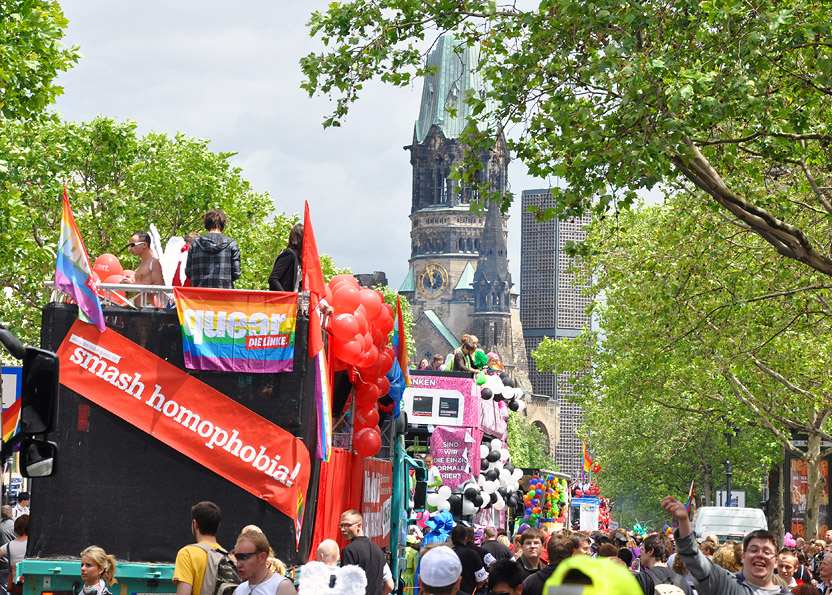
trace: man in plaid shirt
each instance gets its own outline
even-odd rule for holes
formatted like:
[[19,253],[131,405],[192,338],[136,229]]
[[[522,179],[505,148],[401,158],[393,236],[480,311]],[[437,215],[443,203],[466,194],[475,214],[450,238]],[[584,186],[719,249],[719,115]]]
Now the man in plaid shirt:
[[205,214],[204,225],[208,232],[195,239],[189,251],[185,270],[185,274],[191,281],[193,287],[206,287],[228,289],[232,289],[234,281],[241,277],[241,261],[239,248],[235,240],[222,234],[227,222],[227,215],[219,209],[212,209]]

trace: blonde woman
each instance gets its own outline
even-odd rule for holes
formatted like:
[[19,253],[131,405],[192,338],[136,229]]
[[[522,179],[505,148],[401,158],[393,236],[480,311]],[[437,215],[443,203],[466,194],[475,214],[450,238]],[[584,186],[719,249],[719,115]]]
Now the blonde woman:
[[113,556],[108,554],[100,547],[92,545],[81,552],[81,577],[85,583],[83,589],[83,595],[111,595],[108,587],[112,585],[116,582],[114,578],[116,564]]

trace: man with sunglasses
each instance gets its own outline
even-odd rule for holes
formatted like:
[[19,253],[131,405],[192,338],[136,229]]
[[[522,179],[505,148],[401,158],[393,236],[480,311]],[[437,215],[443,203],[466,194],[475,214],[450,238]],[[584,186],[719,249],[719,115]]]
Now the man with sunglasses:
[[159,260],[154,257],[150,245],[151,238],[148,232],[144,231],[137,231],[131,237],[128,245],[128,249],[131,255],[139,257],[141,262],[135,271],[135,284],[144,285],[164,285],[161,264]]
[[384,575],[384,567],[386,563],[386,557],[383,550],[363,534],[363,517],[357,510],[348,510],[342,514],[339,527],[344,540],[350,542],[341,552],[342,566],[353,565],[361,567],[365,573],[368,580],[364,595],[385,595],[393,590],[394,585],[392,578],[386,579]]
[[266,537],[261,531],[246,530],[238,538],[234,552],[238,572],[243,582],[236,588],[235,595],[296,595],[296,591],[291,580],[285,577],[272,572],[269,562],[270,547]]

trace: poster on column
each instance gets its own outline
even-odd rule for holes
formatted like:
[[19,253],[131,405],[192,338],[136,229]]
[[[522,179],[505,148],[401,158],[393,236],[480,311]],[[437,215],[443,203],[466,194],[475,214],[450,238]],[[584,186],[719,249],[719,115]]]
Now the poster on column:
[[580,504],[580,514],[579,518],[580,528],[581,531],[597,531],[599,527],[599,523],[598,519],[599,513],[599,506],[596,504]]
[[363,527],[364,535],[381,547],[389,546],[389,533],[391,525],[392,487],[392,463],[388,461],[383,461],[365,457],[363,467],[363,482],[362,505]]
[[430,439],[430,452],[433,457],[435,466],[439,469],[443,484],[453,489],[467,481],[478,476],[480,465],[479,447],[483,435],[481,430],[461,427],[448,427],[440,426],[435,428]]

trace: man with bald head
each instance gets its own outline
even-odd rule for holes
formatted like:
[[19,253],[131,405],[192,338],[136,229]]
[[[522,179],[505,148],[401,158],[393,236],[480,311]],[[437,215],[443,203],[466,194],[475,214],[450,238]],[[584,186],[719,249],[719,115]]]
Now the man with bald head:
[[318,547],[316,553],[316,560],[330,566],[337,566],[338,561],[340,554],[340,550],[338,545],[333,539],[328,539],[321,542]]

